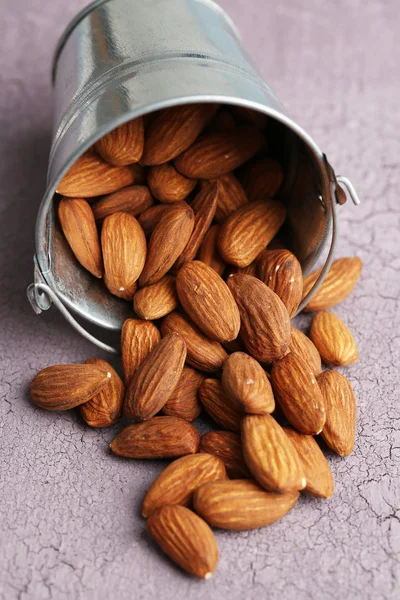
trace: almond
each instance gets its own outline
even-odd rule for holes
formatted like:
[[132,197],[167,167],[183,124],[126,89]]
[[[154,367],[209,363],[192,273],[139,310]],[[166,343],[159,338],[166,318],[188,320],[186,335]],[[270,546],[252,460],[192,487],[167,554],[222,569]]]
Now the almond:
[[258,278],[257,275],[257,259],[245,267],[239,267],[231,265],[228,266],[228,275],[230,275],[238,273],[250,275]]
[[202,242],[204,237],[210,226],[215,214],[219,189],[219,184],[214,182],[210,184],[198,193],[191,204],[191,207],[194,213],[195,223],[191,236],[184,250],[174,265],[174,270],[178,270],[186,263],[194,259]]
[[193,210],[186,203],[182,202],[174,205],[167,210],[161,217],[159,221],[156,225],[151,235],[148,246],[147,260],[139,281],[141,287],[155,283],[161,279],[169,270],[186,247],[192,233],[195,223]]
[[271,381],[274,392],[285,415],[294,428],[304,434],[315,435],[321,432],[325,423],[326,415],[323,398],[314,374],[310,369],[307,363],[300,357],[289,352],[285,357],[274,363],[271,374]]
[[219,131],[223,131],[235,128],[236,124],[234,119],[230,112],[226,110],[220,110],[216,115],[213,120],[210,124],[210,130]]
[[92,150],[87,150],[74,164],[58,185],[57,192],[64,196],[75,198],[89,198],[111,193],[130,185],[136,183],[137,175],[130,167],[126,166],[118,167],[111,165],[102,159],[97,153]]
[[205,379],[199,389],[199,398],[206,411],[214,420],[218,424],[225,429],[235,431],[240,431],[240,422],[242,414],[236,409],[234,407],[225,393],[220,382],[213,379]]
[[162,410],[164,414],[181,417],[188,421],[192,421],[198,417],[201,411],[201,405],[198,399],[198,390],[204,379],[204,376],[190,367],[184,366],[181,376],[172,394],[164,406]]
[[142,165],[157,165],[168,162],[179,155],[191,145],[213,117],[218,107],[214,104],[189,104],[187,105],[171,107],[159,112],[151,122],[146,132],[144,150],[141,161]]
[[251,124],[255,126],[260,129],[264,129],[267,124],[267,116],[263,113],[246,107],[240,106],[232,106],[231,109],[233,115],[239,122]]
[[214,224],[205,235],[201,244],[197,255],[197,259],[203,262],[207,265],[212,268],[222,277],[225,268],[225,264],[218,252],[217,244],[220,228],[219,224]]
[[239,175],[240,180],[245,190],[250,202],[256,202],[273,198],[279,190],[283,182],[284,176],[283,170],[280,164],[275,160],[268,158],[263,158],[249,163],[242,168]]
[[330,448],[341,456],[349,456],[353,450],[355,441],[356,409],[356,399],[351,385],[347,378],[336,371],[328,370],[322,373],[318,378],[318,382],[323,396],[326,408],[326,421],[322,433],[322,437]]
[[73,199],[63,198],[60,202],[58,210],[58,214],[63,232],[75,256],[81,265],[96,277],[101,278],[103,274],[103,262],[98,234],[93,213],[87,201],[82,199]]
[[210,267],[199,261],[191,261],[183,266],[177,274],[176,283],[177,294],[184,309],[197,326],[210,338],[217,341],[231,341],[237,337],[240,327],[240,318],[238,309],[232,294],[223,279]]
[[223,366],[222,382],[222,386],[226,394],[239,410],[246,413],[261,414],[274,412],[275,403],[271,385],[264,370],[258,362],[246,353],[240,352],[235,352],[228,357]]
[[124,212],[136,217],[153,205],[153,199],[147,186],[141,185],[134,185],[125,188],[98,200],[91,206],[96,222],[101,223],[108,216],[117,212]]
[[155,346],[136,371],[129,384],[124,401],[124,415],[135,420],[146,420],[157,414],[163,407],[173,392],[180,378],[186,357],[186,346],[182,337],[177,333],[170,333]]
[[142,213],[138,218],[138,220],[147,238],[150,237],[151,234],[163,215],[171,209],[171,206],[167,204],[156,204],[158,205],[151,206]]
[[80,406],[80,413],[82,417],[89,426],[96,427],[106,427],[115,423],[121,415],[123,402],[125,393],[125,387],[120,377],[110,364],[104,360],[95,358],[86,360],[84,364],[91,365],[95,365],[105,368],[111,375],[109,385],[105,386],[99,393],[86,403]]
[[324,498],[328,498],[334,493],[334,483],[333,476],[327,461],[316,441],[312,436],[299,433],[291,429],[285,428],[285,432],[298,452],[304,471],[307,483],[304,491],[314,496]]
[[170,275],[166,275],[156,283],[155,283],[139,290],[134,297],[134,310],[137,315],[143,319],[148,320],[155,320],[163,317],[171,312],[178,306],[179,302],[176,292],[175,278]]
[[125,384],[128,385],[136,371],[145,359],[159,342],[161,338],[160,333],[156,326],[152,322],[148,322],[138,319],[127,319],[124,323],[121,334],[121,340],[122,362],[125,380]]
[[291,327],[291,340],[289,348],[289,351],[299,356],[307,365],[309,369],[316,377],[322,372],[321,358],[319,352],[311,340],[302,332],[294,327]]
[[[343,301],[353,290],[360,276],[362,268],[362,260],[357,257],[339,258],[332,263],[331,267],[323,282],[316,293],[303,310],[309,312],[324,310],[330,308]],[[322,269],[319,269],[305,278],[304,283],[303,297],[305,297],[314,285],[320,274]]]
[[138,162],[142,156],[144,144],[144,132],[143,117],[139,117],[123,124],[101,138],[95,145],[96,150],[107,162],[117,166],[123,166]]
[[105,218],[102,229],[101,238],[105,273],[104,277],[106,286],[111,293],[127,300],[132,300],[137,287],[136,283],[143,269],[146,258],[146,239],[143,231],[137,220],[131,214],[119,212]]
[[30,394],[33,401],[38,407],[53,411],[70,409],[89,401],[109,385],[112,374],[108,369],[97,365],[79,364],[68,364],[64,365],[55,365],[42,369],[34,378],[30,386]]
[[199,179],[213,179],[232,171],[253,157],[263,144],[264,138],[255,127],[238,127],[234,129],[218,132],[213,132],[205,134],[175,160],[175,165],[178,171],[187,177]]
[[180,334],[186,342],[187,352],[186,362],[193,367],[201,371],[212,372],[219,370],[227,356],[227,354],[220,343],[211,340],[202,333],[189,319],[186,315],[178,313],[174,311],[165,317],[161,326],[161,331],[163,336],[174,331]]
[[306,484],[305,474],[298,455],[293,445],[281,427],[271,415],[264,415],[245,415],[242,420],[242,444],[243,454],[247,465],[254,477],[263,488],[280,493],[302,490]]
[[228,263],[241,267],[245,267],[254,261],[259,254],[278,232],[286,217],[286,209],[280,202],[273,200],[267,200],[254,203],[246,204],[230,215],[221,228],[219,239],[219,250],[222,258]]
[[218,560],[218,549],[216,540],[210,527],[198,516],[186,507],[175,505],[162,506],[147,521],[147,526],[150,532],[165,554],[183,569],[195,576],[209,580],[216,568]]
[[310,330],[310,336],[324,362],[331,366],[346,366],[358,360],[358,350],[352,334],[342,320],[336,315],[327,311],[323,311],[316,314],[313,319]]
[[231,479],[239,479],[252,477],[244,461],[242,453],[240,435],[230,431],[212,431],[201,435],[199,451],[214,455],[221,459],[225,465],[227,473]]
[[201,453],[182,457],[169,464],[154,482],[148,491],[145,497],[142,508],[142,515],[146,518],[150,516],[159,508],[164,505],[175,505],[177,504],[187,506],[191,503],[193,492],[201,485],[207,482],[222,479],[227,479],[225,467],[223,463],[219,458],[203,453]]
[[294,254],[287,250],[281,250],[268,250],[262,253],[261,257],[257,262],[257,274],[259,278],[263,282],[279,296],[286,307],[290,317],[294,316],[301,301],[303,289],[303,279],[301,266]]
[[167,416],[158,416],[143,422],[127,426],[117,435],[111,443],[110,447],[113,453],[122,456],[141,459],[149,459],[177,457],[196,453],[199,445],[199,435],[196,428],[190,423],[177,417]]
[[269,363],[279,359],[285,355],[289,347],[291,334],[290,318],[284,305],[278,296],[262,282],[256,278],[246,274],[235,274],[228,277],[228,285],[238,305],[241,318],[241,327],[240,336],[248,352],[257,360],[264,363]]
[[150,168],[148,174],[148,184],[153,194],[160,202],[171,203],[184,200],[193,190],[197,184],[197,180],[187,178],[179,173],[172,164],[166,163],[164,164],[155,166]]
[[204,484],[194,492],[194,509],[206,522],[215,527],[231,530],[248,530],[267,526],[282,518],[291,510],[298,500],[299,493],[295,491],[280,494],[267,491],[253,481],[246,479],[230,481],[212,481]]
[[[228,173],[215,180],[219,185],[219,189],[215,219],[219,223],[223,223],[228,216],[244,205],[248,203],[248,199],[244,190],[239,181],[233,173]],[[205,180],[201,182],[201,187],[208,185],[208,182]]]

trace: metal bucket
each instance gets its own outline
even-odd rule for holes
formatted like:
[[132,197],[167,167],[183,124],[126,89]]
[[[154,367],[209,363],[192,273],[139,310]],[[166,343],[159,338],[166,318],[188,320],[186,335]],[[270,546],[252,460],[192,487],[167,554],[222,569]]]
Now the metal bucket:
[[54,303],[73,326],[99,347],[111,351],[115,350],[92,335],[76,321],[75,316],[109,330],[120,330],[124,321],[133,312],[129,304],[109,294],[102,281],[94,278],[77,263],[59,229],[55,216],[53,199],[59,182],[78,157],[104,135],[126,121],[156,110],[176,105],[198,102],[216,102],[255,109],[275,120],[283,150],[282,160],[286,178],[279,197],[287,204],[292,249],[300,260],[305,275],[312,267],[331,237],[330,249],[321,277],[303,304],[314,294],[331,264],[336,237],[336,205],[339,201],[338,181],[345,185],[354,202],[359,203],[354,189],[347,179],[336,177],[324,154],[306,132],[290,118],[273,92],[257,73],[242,47],[237,29],[225,12],[212,0],[97,0],[81,12],[66,29],[57,47],[53,68],[54,104],[54,130],[47,181],[48,185],[38,214],[36,230],[35,282],[28,287],[28,298],[37,314],[47,309]]

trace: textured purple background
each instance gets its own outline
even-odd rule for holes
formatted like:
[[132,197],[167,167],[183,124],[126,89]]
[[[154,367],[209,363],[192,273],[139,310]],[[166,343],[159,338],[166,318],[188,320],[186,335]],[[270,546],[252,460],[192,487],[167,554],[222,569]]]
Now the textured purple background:
[[398,67],[400,22],[397,0],[288,0],[227,0],[223,2],[242,30],[245,44],[265,77],[294,116],[309,131],[325,151],[338,172],[351,176],[364,203],[358,208],[348,205],[340,208],[342,225],[339,255],[360,255],[366,267],[356,293],[336,310],[351,327],[359,346],[361,361],[347,370],[358,397],[358,438],[354,454],[346,459],[329,457],[336,481],[336,494],[327,502],[304,498],[284,520],[266,529],[238,534],[217,532],[221,562],[211,582],[196,582],[163,559],[147,535],[138,509],[145,490],[160,470],[162,464],[116,459],[106,449],[114,431],[94,431],[83,426],[75,413],[51,414],[36,409],[28,402],[27,385],[37,370],[51,363],[79,361],[96,354],[95,349],[72,331],[54,309],[37,318],[25,299],[25,288],[32,278],[33,235],[35,216],[44,187],[51,126],[50,60],[59,33],[85,1],[3,0],[0,27],[0,274],[1,347],[0,374],[1,471],[0,482],[0,579],[1,599],[101,600],[162,597],[166,600],[220,598],[267,598],[272,600],[393,599],[399,595],[400,526],[399,460],[400,456],[398,373],[400,358],[399,329],[399,187],[400,127]]

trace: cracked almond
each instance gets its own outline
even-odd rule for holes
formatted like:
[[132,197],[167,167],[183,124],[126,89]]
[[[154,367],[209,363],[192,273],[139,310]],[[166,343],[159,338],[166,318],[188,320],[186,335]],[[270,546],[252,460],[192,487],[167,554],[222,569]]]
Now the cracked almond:
[[138,162],[142,156],[144,144],[144,132],[143,117],[139,117],[123,124],[104,136],[96,143],[95,148],[102,158],[112,165],[123,166]]
[[351,385],[348,379],[337,371],[327,370],[322,373],[318,378],[318,382],[323,396],[326,408],[326,421],[321,435],[329,447],[338,454],[342,456],[346,456],[350,455],[354,447],[355,439],[356,415],[356,399]]
[[243,454],[247,465],[253,476],[262,487],[269,491],[283,493],[301,490],[306,486],[305,474],[299,457],[295,448],[282,428],[270,414],[263,415],[244,415],[241,426]]
[[58,214],[63,232],[76,258],[82,266],[96,277],[102,278],[104,269],[99,237],[97,230],[94,216],[90,206],[86,200],[82,199],[76,199],[62,198],[58,208]]
[[230,431],[211,431],[202,435],[200,439],[200,443],[199,452],[204,452],[216,456],[222,460],[230,479],[237,479],[250,478],[251,475],[245,463],[242,452],[241,445],[240,435]]
[[30,386],[30,394],[33,401],[38,407],[51,411],[64,410],[68,410],[89,401],[109,385],[112,376],[110,371],[102,366],[85,364],[66,364],[52,366],[42,369],[34,378]]
[[230,341],[236,338],[240,328],[240,318],[239,311],[231,292],[221,277],[210,267],[200,261],[191,261],[183,266],[177,274],[176,282],[177,294],[184,310],[195,323],[210,339],[222,342]]
[[146,420],[156,415],[163,407],[172,394],[180,379],[186,357],[186,345],[182,337],[177,333],[170,333],[157,344],[143,361],[131,379],[125,397],[123,413],[129,418],[139,421]]
[[196,428],[190,423],[181,418],[169,416],[157,416],[148,420],[125,427],[111,442],[110,448],[114,454],[125,457],[141,459],[157,459],[178,457],[196,453],[198,449],[200,436]]
[[310,335],[311,339],[325,363],[331,366],[346,366],[355,362],[358,360],[358,350],[354,339],[351,333],[343,321],[336,315],[327,311],[323,311],[316,314],[313,319],[310,330]]
[[279,296],[286,307],[290,317],[294,316],[301,301],[303,289],[303,279],[301,266],[294,254],[287,250],[267,250],[263,252],[261,257],[257,261],[257,277],[262,281]]
[[241,412],[256,414],[272,413],[275,408],[275,402],[273,392],[269,381],[264,370],[256,360],[247,354],[242,352],[235,352],[230,355],[223,365],[222,382],[223,389],[229,398]]
[[160,332],[154,323],[138,319],[127,319],[124,323],[121,334],[121,343],[122,361],[125,383],[127,387],[136,371],[148,355],[159,342],[161,338]]
[[218,549],[216,540],[212,531],[203,519],[187,508],[179,505],[169,505],[159,508],[147,521],[147,526],[150,532],[165,554],[186,571],[200,578],[210,579],[217,566],[218,558]]
[[86,359],[85,364],[97,365],[106,369],[111,373],[109,385],[105,386],[99,393],[90,400],[80,406],[80,412],[82,417],[89,426],[94,427],[106,427],[115,423],[120,417],[122,412],[122,408],[125,392],[125,387],[121,379],[118,374],[109,363],[102,359]]
[[[341,302],[351,294],[360,276],[362,268],[362,262],[360,258],[356,257],[346,257],[337,259],[333,262],[328,273],[320,287],[316,293],[311,299],[303,310],[306,312],[311,312],[323,310],[330,308]],[[306,277],[304,281],[303,296],[304,298],[314,285],[320,274],[322,269],[319,269]]]
[[205,453],[199,453],[180,458],[169,464],[153,483],[147,493],[144,499],[142,509],[142,515],[147,518],[163,505],[175,505],[177,504],[187,506],[191,503],[193,492],[201,485],[207,482],[222,479],[227,479],[224,463],[218,458]]
[[247,479],[228,481],[211,481],[200,486],[194,493],[194,510],[208,523],[212,526],[224,529],[243,531],[267,526],[282,518],[293,508],[299,497],[299,492],[295,491],[284,493],[275,493],[267,491],[255,482]]
[[326,417],[326,413],[323,398],[315,376],[305,361],[299,356],[289,352],[286,356],[274,363],[271,373],[271,379],[272,387],[282,410],[293,427],[304,434],[315,435],[322,431]]

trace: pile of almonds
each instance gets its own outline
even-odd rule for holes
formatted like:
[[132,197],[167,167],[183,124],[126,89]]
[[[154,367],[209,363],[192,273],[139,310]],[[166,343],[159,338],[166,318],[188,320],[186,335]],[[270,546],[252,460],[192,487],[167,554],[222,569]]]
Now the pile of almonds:
[[[319,271],[304,278],[297,258],[283,246],[281,231],[286,215],[285,203],[275,199],[285,176],[267,140],[270,125],[263,115],[242,108],[197,104],[171,108],[127,123],[104,137],[75,163],[59,185],[59,221],[77,261],[97,278],[103,277],[109,292],[133,303],[134,315],[124,323],[121,341],[124,382],[110,365],[102,359],[89,359],[83,364],[50,366],[37,373],[30,387],[33,403],[47,410],[67,410],[78,406],[82,417],[90,427],[107,427],[124,415],[135,422],[125,427],[109,445],[115,455],[143,459],[176,458],[153,483],[144,498],[142,512],[149,530],[166,554],[184,569],[200,577],[210,578],[217,565],[218,549],[211,527],[244,530],[270,525],[293,508],[301,491],[325,499],[334,491],[333,476],[315,435],[342,457],[352,453],[355,435],[356,403],[350,382],[339,372],[321,367],[345,366],[357,361],[357,347],[347,326],[329,309],[351,294],[362,270],[359,258],[336,259],[322,286],[303,310],[315,313],[308,336],[290,324],[300,303],[316,281]],[[193,422],[204,409],[219,428],[200,436]]]

